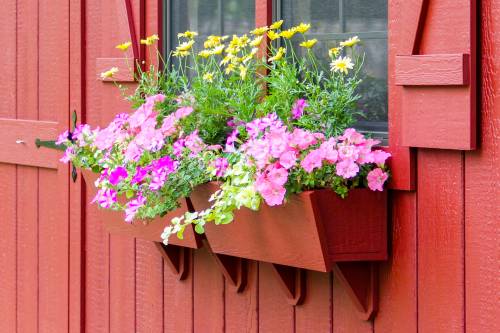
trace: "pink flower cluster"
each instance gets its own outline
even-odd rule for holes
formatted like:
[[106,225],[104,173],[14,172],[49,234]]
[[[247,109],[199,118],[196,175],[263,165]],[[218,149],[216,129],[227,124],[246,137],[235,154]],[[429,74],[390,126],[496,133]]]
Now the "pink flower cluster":
[[299,128],[289,131],[274,113],[266,117],[257,119],[245,125],[250,139],[239,148],[250,157],[257,167],[257,175],[255,181],[255,187],[269,206],[282,204],[286,193],[285,185],[288,180],[289,173],[292,168],[300,167],[308,173],[320,168],[326,164],[335,165],[336,175],[345,179],[351,179],[359,175],[360,169],[364,164],[377,165],[376,169],[370,171],[367,178],[369,189],[383,191],[383,185],[389,176],[382,168],[390,154],[380,150],[373,150],[373,146],[379,143],[379,141],[367,138],[350,127],[340,137],[325,139],[323,134],[310,132]]

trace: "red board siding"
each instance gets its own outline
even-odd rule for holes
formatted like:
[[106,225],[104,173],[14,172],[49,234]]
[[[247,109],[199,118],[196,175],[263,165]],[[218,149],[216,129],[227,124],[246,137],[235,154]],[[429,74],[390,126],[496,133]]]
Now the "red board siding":
[[[288,304],[269,264],[250,262],[248,287],[238,295],[224,279],[206,249],[193,251],[188,278],[182,281],[176,279],[151,243],[107,235],[85,190],[68,182],[68,168],[44,169],[0,163],[0,332],[177,332],[381,332],[495,332],[500,330],[498,267],[499,189],[500,175],[497,167],[500,154],[498,145],[500,113],[498,73],[500,69],[500,41],[497,36],[500,29],[500,6],[495,0],[482,1],[482,94],[480,123],[481,139],[476,152],[463,152],[417,149],[418,163],[414,192],[391,191],[390,260],[380,266],[380,311],[373,321],[361,321],[345,291],[331,273],[307,272],[306,296],[303,305],[293,307]],[[26,1],[2,2],[0,40],[3,50],[0,54],[0,69],[8,79],[0,80],[0,118],[42,120],[65,125],[71,109],[76,108],[93,125],[104,124],[118,111],[128,108],[112,85],[95,79],[97,58],[121,57],[113,45],[129,38],[123,30],[117,32],[113,27],[127,21],[123,1],[85,1],[85,14],[79,11],[79,1],[41,1],[37,8]],[[82,18],[86,20],[84,58],[69,57],[70,52],[83,52],[69,47],[68,36],[72,45],[80,45],[79,30],[75,27]],[[156,32],[155,2],[147,1],[146,16],[155,18],[146,22],[146,35]],[[412,183],[410,169],[397,169],[396,183],[402,188]],[[390,97],[395,119],[401,119],[398,109],[403,95],[392,89]],[[403,19],[394,13],[403,2],[391,0],[391,26]],[[421,50],[432,51],[437,46],[423,33]],[[402,149],[394,160],[407,161],[409,150]],[[140,17],[139,0],[132,0],[134,17]],[[272,2],[258,0],[260,13]],[[70,212],[67,191],[72,191]],[[82,81],[77,78],[82,69],[85,75]],[[33,32],[33,21],[41,28]],[[113,18],[114,7],[120,15]],[[401,31],[399,39],[409,34]],[[432,6],[440,6],[443,2],[437,1]],[[68,12],[72,18],[69,30]]]

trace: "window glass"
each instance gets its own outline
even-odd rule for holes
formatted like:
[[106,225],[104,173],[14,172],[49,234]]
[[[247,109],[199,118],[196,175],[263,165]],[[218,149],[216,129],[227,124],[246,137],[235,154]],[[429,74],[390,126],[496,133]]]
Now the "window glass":
[[178,33],[188,30],[199,32],[198,40],[202,41],[210,35],[239,34],[243,34],[254,28],[255,22],[255,0],[171,0],[170,3],[170,33],[167,32],[172,42],[172,48],[176,43]]
[[277,0],[276,7],[276,16],[285,20],[286,27],[294,26],[302,22],[311,23],[311,28],[307,38],[317,38],[320,42],[314,50],[327,69],[328,60],[328,49],[337,45],[341,41],[356,35],[363,41],[361,46],[366,55],[363,76],[363,82],[359,87],[362,97],[358,104],[359,110],[364,114],[359,119],[356,127],[360,130],[373,133],[376,137],[387,138],[387,4],[387,0]]

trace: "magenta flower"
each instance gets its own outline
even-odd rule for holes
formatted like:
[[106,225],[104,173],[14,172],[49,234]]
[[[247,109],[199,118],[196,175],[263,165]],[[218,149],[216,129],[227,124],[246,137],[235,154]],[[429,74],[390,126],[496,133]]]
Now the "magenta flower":
[[368,173],[367,177],[368,183],[368,187],[373,191],[383,191],[383,186],[386,181],[388,178],[388,174],[381,169],[380,168],[376,168]]
[[350,160],[344,160],[336,164],[336,173],[337,175],[342,177],[345,179],[347,179],[355,177],[359,171],[359,166],[354,162]]
[[296,100],[292,108],[292,115],[293,119],[297,119],[303,116],[304,110],[308,105],[307,101],[304,99],[299,99],[297,100]]
[[110,208],[117,200],[117,193],[115,190],[111,189],[99,189],[96,195],[92,201],[92,203],[97,202],[100,207],[105,208]]
[[216,170],[216,176],[219,177],[223,177],[229,165],[228,161],[226,158],[222,157],[218,158],[214,161],[214,166]]
[[178,139],[173,145],[173,152],[176,157],[180,157],[185,146],[185,140],[183,139]]
[[127,170],[124,167],[120,166],[119,166],[109,174],[109,178],[108,179],[110,183],[114,186],[115,186],[120,183],[121,180],[127,178],[128,174]]
[[126,206],[125,213],[126,215],[125,220],[127,223],[131,223],[135,217],[139,209],[145,205],[146,203],[146,198],[142,196],[143,195],[139,193],[137,197],[129,202],[128,202]]
[[58,136],[56,141],[55,143],[56,145],[60,145],[69,141],[71,137],[70,131],[66,130]]
[[136,184],[142,182],[144,179],[148,174],[149,170],[149,168],[145,167],[137,167],[136,170],[136,172],[134,176],[131,181],[131,184]]

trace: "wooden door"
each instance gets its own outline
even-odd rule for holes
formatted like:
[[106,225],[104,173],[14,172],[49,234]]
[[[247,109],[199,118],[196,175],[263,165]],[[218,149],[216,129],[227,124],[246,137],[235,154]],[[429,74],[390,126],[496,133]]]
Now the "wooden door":
[[[62,131],[68,127],[70,112],[70,0],[7,0],[1,2],[0,18],[2,25],[0,32],[1,49],[0,56],[0,69],[2,76],[0,83],[0,312],[0,332],[68,332],[70,328],[70,270],[70,233],[69,194],[72,183],[69,176],[69,168],[58,161],[62,153],[46,148],[36,148],[35,139],[52,140]],[[80,8],[72,8],[72,16]]]

